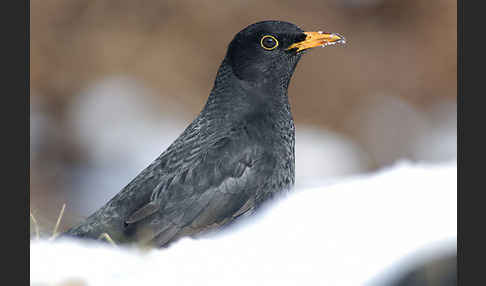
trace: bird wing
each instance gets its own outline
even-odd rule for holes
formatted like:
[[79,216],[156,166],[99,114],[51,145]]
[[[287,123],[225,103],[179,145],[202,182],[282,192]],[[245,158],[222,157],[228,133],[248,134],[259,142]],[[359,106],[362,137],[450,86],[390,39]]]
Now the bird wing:
[[151,241],[160,246],[165,244],[178,235],[197,233],[207,228],[224,224],[254,208],[258,189],[264,184],[264,178],[268,176],[272,170],[272,157],[261,148],[246,141],[225,137],[217,140],[206,149],[195,156],[190,164],[180,164],[181,167],[154,190],[150,201],[132,213],[125,222],[129,225],[136,228],[141,241]]

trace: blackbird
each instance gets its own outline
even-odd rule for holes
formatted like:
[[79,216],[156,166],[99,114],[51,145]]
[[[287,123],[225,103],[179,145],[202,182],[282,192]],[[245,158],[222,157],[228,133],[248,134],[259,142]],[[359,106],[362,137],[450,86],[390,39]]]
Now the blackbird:
[[294,184],[295,177],[294,140],[295,129],[287,93],[289,82],[298,62],[305,51],[310,48],[345,42],[339,34],[322,32],[305,32],[292,23],[280,21],[263,21],[251,25],[236,34],[229,46],[217,73],[213,88],[203,109],[195,119],[167,149],[106,204],[80,224],[68,230],[64,235],[97,239],[106,232],[117,243],[138,242],[164,248],[182,236],[193,236],[227,224],[241,216],[253,213],[260,204],[278,193],[290,189]]

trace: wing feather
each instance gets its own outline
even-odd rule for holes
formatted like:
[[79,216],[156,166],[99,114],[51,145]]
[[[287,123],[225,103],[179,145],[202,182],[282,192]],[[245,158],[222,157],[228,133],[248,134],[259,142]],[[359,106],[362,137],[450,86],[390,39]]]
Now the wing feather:
[[134,224],[144,241],[151,241],[161,247],[182,234],[194,234],[216,225],[221,225],[237,217],[253,208],[258,187],[261,183],[261,176],[257,175],[264,172],[265,165],[254,162],[260,162],[264,152],[258,146],[245,145],[240,141],[223,138],[218,140],[188,168],[181,169],[173,178],[170,184],[164,186],[153,192],[159,192],[159,195],[151,195],[153,199],[130,215],[126,222],[128,224]]

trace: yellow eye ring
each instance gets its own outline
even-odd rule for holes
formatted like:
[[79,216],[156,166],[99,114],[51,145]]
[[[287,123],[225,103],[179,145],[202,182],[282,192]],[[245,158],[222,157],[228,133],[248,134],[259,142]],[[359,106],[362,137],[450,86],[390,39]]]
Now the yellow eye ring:
[[[279,43],[277,39],[274,36],[270,35],[266,35],[262,37],[260,43],[262,47],[266,50],[272,50],[278,47]],[[272,39],[275,43],[275,45],[271,47],[268,47],[264,45],[264,40],[266,39],[268,38]]]

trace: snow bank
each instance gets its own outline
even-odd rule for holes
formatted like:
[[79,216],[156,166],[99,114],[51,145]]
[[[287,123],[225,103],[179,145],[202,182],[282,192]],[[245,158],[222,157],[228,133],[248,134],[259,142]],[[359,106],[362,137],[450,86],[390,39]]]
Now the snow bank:
[[394,166],[371,175],[353,177],[345,179],[340,183],[324,185],[318,188],[296,190],[288,195],[265,206],[257,215],[247,218],[222,232],[197,239],[184,238],[165,250],[144,251],[133,247],[115,247],[102,243],[72,240],[32,241],[30,252],[30,271],[31,283],[59,283],[71,281],[82,281],[87,285],[304,285],[374,285],[380,281],[383,271],[399,267],[396,263],[416,252],[415,259],[407,259],[407,267],[424,259],[418,250],[429,249],[428,257],[455,249],[457,226],[457,170],[455,162],[438,165],[413,164],[402,162]]

